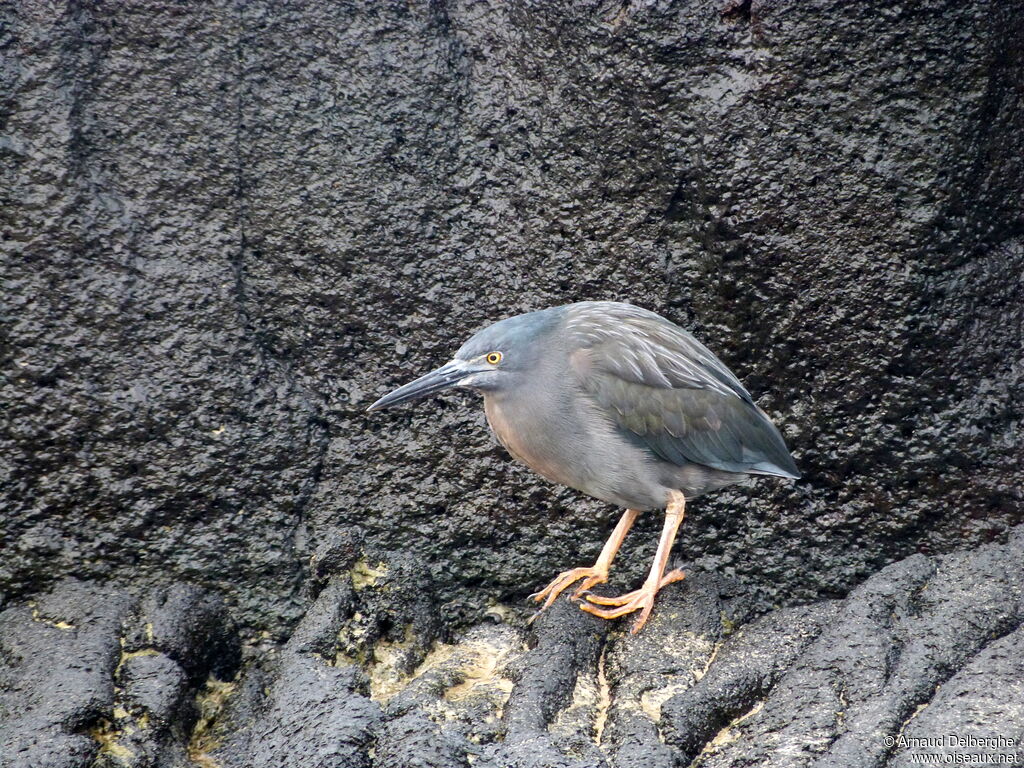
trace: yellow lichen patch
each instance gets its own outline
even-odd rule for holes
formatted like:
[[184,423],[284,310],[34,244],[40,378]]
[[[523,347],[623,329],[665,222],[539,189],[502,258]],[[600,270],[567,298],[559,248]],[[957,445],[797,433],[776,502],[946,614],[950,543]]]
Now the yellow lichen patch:
[[124,638],[120,640],[122,649],[117,666],[114,671],[114,680],[120,679],[120,674],[124,663],[128,660],[132,658],[147,656],[158,656],[160,652],[152,648],[144,648],[136,651],[128,652],[124,651]]
[[385,704],[396,694],[404,688],[407,683],[409,676],[402,673],[399,668],[401,660],[406,657],[405,653],[411,644],[382,641],[373,648],[373,660],[368,671],[370,680],[370,698],[378,703]]
[[129,763],[136,756],[133,751],[118,742],[119,738],[125,734],[110,721],[103,718],[89,732],[90,736],[99,744],[99,754],[108,755],[123,763]]
[[336,635],[336,643],[338,647],[333,662],[328,659],[328,663],[337,666],[343,664],[352,664],[366,668],[372,663],[372,653],[368,648],[369,644],[370,628],[363,620],[363,614],[357,610],[348,622],[343,624]]
[[615,644],[609,652],[612,657],[612,669],[618,670],[615,688],[615,707],[640,712],[656,724],[660,722],[662,705],[671,697],[687,689],[697,680],[704,676],[718,652],[719,646],[703,636],[684,630],[658,639],[658,651],[662,666],[674,669],[671,673],[663,674],[641,669],[622,674],[621,670],[629,651],[629,644]]
[[[596,709],[606,701],[610,701],[610,696],[607,687],[607,680],[598,680],[598,677],[603,677],[603,670],[600,675],[595,675],[592,679],[591,675],[578,675],[569,707],[559,715],[572,710],[589,709]],[[603,683],[604,687],[598,684]]]
[[694,762],[696,764],[704,755],[716,752],[726,745],[738,739],[740,734],[735,731],[736,727],[744,721],[758,713],[764,707],[764,701],[759,701],[747,712],[736,718],[718,732],[715,736],[703,749]]
[[611,702],[610,687],[604,673],[604,654],[598,659],[598,669],[596,673],[583,672],[577,675],[570,704],[558,712],[548,729],[556,739],[570,739],[583,732],[589,732],[592,739],[598,744],[603,732]]
[[658,723],[661,718],[661,709],[664,703],[673,696],[684,691],[691,685],[684,681],[677,681],[661,688],[645,691],[640,698],[641,708],[653,722]]
[[703,669],[695,673],[695,682],[700,680],[704,677],[719,653],[725,642],[719,641],[714,646],[711,653],[708,658]]
[[75,628],[75,624],[61,620],[55,620],[43,617],[40,612],[37,605],[34,601],[29,601],[29,605],[33,621],[51,626],[63,630],[71,630]]
[[200,716],[191,734],[187,749],[190,759],[202,768],[219,768],[217,763],[208,753],[219,746],[222,733],[217,721],[228,699],[236,690],[236,683],[223,681],[210,676],[202,690],[196,695],[196,703]]
[[723,629],[724,634],[727,636],[734,632],[736,628],[736,623],[729,618],[723,610],[720,614],[720,619]]
[[607,646],[604,647],[598,661],[597,679],[598,685],[598,707],[595,719],[593,733],[595,743],[600,746],[612,701],[611,696],[611,688],[606,675],[606,656]]
[[388,691],[387,700],[394,695],[414,681],[432,670],[442,667],[448,664],[455,654],[458,646],[441,643],[435,643],[423,660],[412,673],[401,678],[398,682],[397,687]]
[[371,661],[363,666],[370,677],[370,698],[384,706],[397,694],[419,679],[431,673],[440,673],[454,678],[457,682],[447,688],[433,715],[441,721],[455,716],[455,710],[449,707],[478,696],[491,701],[499,712],[512,691],[512,682],[502,676],[515,644],[482,637],[471,638],[456,644],[436,643],[412,673],[402,673],[414,648],[413,627],[407,625],[404,640],[398,642],[380,641],[373,647]]
[[353,588],[358,591],[368,587],[376,586],[378,580],[386,575],[388,570],[387,566],[384,562],[380,561],[375,566],[371,566],[365,557],[361,557],[354,565],[351,571],[351,577]]
[[509,653],[511,649],[481,640],[474,640],[466,643],[458,648],[466,654],[466,661],[457,667],[458,673],[463,677],[463,681],[445,691],[444,698],[449,701],[459,701],[478,695],[486,695],[499,697],[501,707],[510,695],[513,685],[511,681],[501,676]]

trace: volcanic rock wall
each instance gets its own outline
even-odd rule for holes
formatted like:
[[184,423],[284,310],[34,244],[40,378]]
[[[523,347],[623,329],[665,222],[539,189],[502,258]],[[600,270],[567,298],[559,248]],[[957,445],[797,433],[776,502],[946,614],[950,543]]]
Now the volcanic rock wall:
[[[469,332],[508,314],[581,299],[628,299],[694,330],[735,371],[782,429],[805,477],[793,486],[766,480],[697,501],[674,551],[695,585],[707,577],[758,615],[773,605],[839,600],[888,563],[1003,545],[1022,521],[1024,362],[1024,52],[1024,6],[1019,2],[781,2],[383,3],[378,2],[48,3],[30,1],[0,6],[0,250],[3,260],[0,599],[9,626],[21,628],[31,604],[82,593],[101,626],[89,653],[116,654],[99,685],[125,690],[134,665],[165,664],[156,676],[179,704],[204,689],[203,674],[281,675],[267,655],[315,619],[335,633],[317,647],[341,669],[329,690],[360,691],[359,675],[387,668],[410,674],[441,641],[454,642],[493,617],[520,628],[526,597],[562,569],[594,558],[618,511],[541,481],[494,446],[475,398],[455,395],[370,417],[362,411],[380,393],[446,360]],[[135,644],[171,661],[118,663],[116,653],[146,625],[144,600],[167,592],[219,608],[220,630],[205,616],[193,645],[226,630],[219,661],[187,662],[152,639]],[[92,696],[59,726],[82,737],[82,761],[110,754],[132,708],[117,698]],[[615,571],[616,588],[636,583],[646,570],[661,520],[647,514],[632,533]],[[176,757],[210,753],[195,728],[217,725],[191,705],[167,710]],[[5,679],[39,692],[31,631],[5,634]],[[352,754],[368,761],[374,709],[352,704]],[[566,669],[595,670],[603,639],[572,650]],[[661,743],[671,761],[701,746],[673,736]],[[302,686],[267,705],[287,720]],[[466,760],[465,743],[455,740],[451,760]],[[916,693],[886,710],[896,719]]]

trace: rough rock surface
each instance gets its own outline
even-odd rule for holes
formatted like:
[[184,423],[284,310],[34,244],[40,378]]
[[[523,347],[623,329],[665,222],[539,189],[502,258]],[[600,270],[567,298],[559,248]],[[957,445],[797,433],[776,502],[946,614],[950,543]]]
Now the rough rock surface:
[[195,588],[179,585],[152,592],[141,600],[117,589],[67,579],[35,601],[0,612],[0,765],[29,768],[135,765],[183,765],[200,714],[194,703],[196,688],[208,679],[231,678],[240,666],[239,641],[220,598]]
[[290,640],[282,646],[248,647],[239,672],[237,652],[207,597],[195,590],[138,602],[122,593],[65,581],[33,605],[12,607],[0,615],[0,754],[6,767],[174,768],[193,765],[227,768],[343,767],[348,768],[641,768],[777,766],[864,768],[911,765],[914,746],[950,737],[1013,740],[1013,747],[965,748],[960,752],[1024,759],[1024,530],[1007,542],[935,558],[915,555],[880,570],[842,600],[828,600],[754,616],[741,585],[707,574],[667,589],[646,630],[635,638],[561,600],[527,629],[517,620],[480,624],[452,643],[431,641],[414,622],[399,622],[393,637],[369,635],[360,617],[393,587],[383,580],[368,584],[357,570],[328,578]]
[[[347,3],[214,0],[210,3],[0,2],[0,495],[0,580],[3,749],[28,765],[282,763],[291,737],[308,765],[671,765],[699,753],[708,764],[909,765],[911,748],[884,749],[879,734],[937,732],[964,717],[984,728],[1019,718],[1020,619],[1010,595],[1021,557],[993,575],[984,563],[1018,544],[1024,513],[1024,214],[1024,6],[1019,2],[813,2]],[[466,334],[501,315],[584,298],[631,299],[693,329],[735,370],[782,428],[806,478],[793,486],[760,482],[694,503],[675,551],[690,575],[647,634],[623,641],[563,604],[522,638],[523,598],[562,569],[594,558],[618,511],[540,481],[495,447],[469,395],[367,418],[362,409],[379,393],[446,359]],[[642,518],[617,565],[616,588],[643,577],[661,521]],[[1004,607],[948,637],[959,615],[920,605],[945,589],[964,613],[984,594]],[[946,583],[940,566],[964,569],[962,584]],[[467,668],[485,682],[459,689]],[[715,605],[733,612],[719,628]],[[604,713],[596,746],[594,707]]]

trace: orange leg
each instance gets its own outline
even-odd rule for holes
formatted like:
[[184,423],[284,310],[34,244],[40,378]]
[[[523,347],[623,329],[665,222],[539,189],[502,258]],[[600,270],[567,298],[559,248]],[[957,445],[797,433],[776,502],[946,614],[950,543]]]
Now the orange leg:
[[582,579],[582,583],[572,596],[574,600],[592,586],[606,582],[610,566],[624,539],[639,514],[638,510],[627,509],[616,526],[601,552],[593,568],[575,568],[560,574],[544,589],[532,596],[537,602],[544,601],[540,611],[547,609],[558,597],[566,589],[574,583]]
[[[662,587],[683,579],[685,575],[681,570],[676,569],[666,574],[665,569],[678,528],[683,521],[685,509],[685,497],[677,491],[672,497],[666,511],[666,517],[658,548],[648,578],[640,589],[620,596],[610,597],[587,595],[586,600],[580,607],[587,612],[605,619],[613,619],[635,611],[641,611],[631,629],[632,634],[637,634],[646,622],[653,608],[656,594]],[[612,606],[608,608],[600,608],[596,606]]]

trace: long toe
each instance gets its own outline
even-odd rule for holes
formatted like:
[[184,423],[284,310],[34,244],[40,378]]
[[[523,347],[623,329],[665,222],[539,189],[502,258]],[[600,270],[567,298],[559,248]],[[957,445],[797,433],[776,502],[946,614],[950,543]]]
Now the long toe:
[[658,589],[661,589],[668,585],[685,579],[685,573],[680,569],[673,569],[673,570],[665,574],[660,581]]
[[580,604],[581,609],[593,615],[606,619],[614,619],[636,611],[640,612],[630,630],[632,634],[638,633],[646,623],[652,612],[658,592],[667,585],[682,580],[686,576],[681,570],[676,569],[664,575],[656,587],[646,584],[640,589],[618,596],[604,596],[587,594],[585,601]]
[[[588,594],[584,596],[587,601],[597,605],[616,606],[629,604],[639,599],[650,590],[645,587],[622,595],[614,596],[607,596]],[[679,569],[674,569],[663,576],[656,590],[652,590],[654,594],[661,589],[670,584],[685,579],[685,573]]]
[[614,619],[623,616],[639,609],[641,606],[634,605],[630,604],[617,607],[613,607],[605,609],[599,608],[589,603],[584,602],[580,604],[581,610],[598,617],[605,619]]
[[560,574],[544,589],[532,596],[535,601],[539,602],[543,601],[540,611],[547,609],[559,596],[563,591],[579,580],[584,579],[586,586],[576,591],[575,598],[582,589],[602,583],[607,580],[607,574],[592,568],[575,568]]
[[636,611],[640,611],[639,615],[631,628],[632,635],[638,633],[648,619],[653,609],[657,590],[637,590],[629,601],[617,606],[606,608],[600,608],[590,603],[585,602],[580,605],[581,609],[593,615],[606,619],[614,619]]
[[635,635],[640,631],[647,621],[654,607],[654,599],[644,604],[639,615],[634,622],[630,630],[631,634]]
[[595,573],[583,580],[571,596],[571,600],[578,600],[592,587],[606,582],[607,580],[603,575]]
[[612,596],[607,596],[592,594],[587,594],[584,596],[586,601],[595,605],[612,606],[617,606],[628,605],[643,595],[643,590],[636,590],[622,595]]

